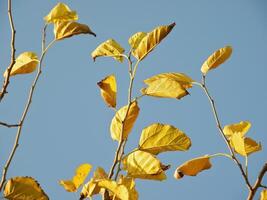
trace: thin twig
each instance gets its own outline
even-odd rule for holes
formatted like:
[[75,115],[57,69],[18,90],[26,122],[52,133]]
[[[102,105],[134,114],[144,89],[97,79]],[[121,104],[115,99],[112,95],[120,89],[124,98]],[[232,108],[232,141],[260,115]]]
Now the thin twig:
[[4,122],[1,122],[0,120],[0,125],[5,126],[9,128],[17,127],[21,125],[19,124],[8,124]]
[[252,187],[249,181],[241,164],[235,155],[234,151],[233,150],[230,145],[230,143],[227,138],[224,134],[223,131],[218,115],[214,100],[211,96],[206,85],[205,77],[203,74],[202,79],[202,83],[194,83],[200,86],[204,91],[209,100],[211,106],[218,130],[219,130],[220,134],[224,140],[230,152],[232,159],[237,165],[240,171],[242,176],[245,181],[247,186],[250,191],[252,190]]
[[11,49],[11,59],[9,67],[7,68],[7,72],[5,78],[0,94],[0,103],[4,97],[4,96],[7,92],[7,88],[9,84],[10,74],[15,63],[15,51],[16,53],[15,44],[15,36],[16,32],[13,20],[12,11],[12,1],[10,0],[8,0],[8,14],[11,31],[11,43],[10,41]]
[[[54,43],[57,40],[53,40],[45,49],[42,53],[41,56],[39,65],[37,73],[30,89],[27,102],[24,109],[22,116],[20,120],[20,126],[18,127],[16,136],[13,147],[7,160],[2,172],[2,176],[0,184],[0,191],[1,191],[6,180],[6,178],[7,172],[12,160],[19,145],[19,140],[20,138],[23,125],[31,104],[34,91],[37,83],[42,72],[42,62],[47,51]],[[45,29],[44,27],[43,38],[45,34]],[[44,38],[42,42],[46,41],[44,40]]]
[[250,191],[248,196],[247,199],[248,200],[252,200],[254,197],[256,193],[258,188],[261,187],[266,188],[266,186],[261,185],[261,182],[264,176],[267,171],[267,161],[263,166],[260,172],[259,173],[257,180],[256,179],[255,183]]

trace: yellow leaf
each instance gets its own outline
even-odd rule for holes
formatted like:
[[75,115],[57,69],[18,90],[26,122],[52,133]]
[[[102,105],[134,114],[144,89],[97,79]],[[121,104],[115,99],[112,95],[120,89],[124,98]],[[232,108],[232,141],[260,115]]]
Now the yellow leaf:
[[55,39],[57,40],[61,40],[66,38],[71,37],[75,35],[84,34],[90,34],[95,36],[97,35],[93,32],[91,30],[87,25],[78,23],[77,22],[73,22],[63,21],[64,22],[59,22],[55,23],[54,30]]
[[199,173],[204,170],[210,169],[212,166],[209,159],[211,158],[207,155],[205,156],[199,157],[188,161],[179,166],[175,171],[174,176],[176,179],[180,179],[181,178],[185,175],[190,176],[195,176]]
[[77,11],[71,11],[71,10],[66,4],[62,3],[58,3],[50,12],[44,19],[46,22],[47,23],[54,23],[60,21],[71,21],[78,20],[78,16],[76,12]]
[[90,181],[85,184],[82,189],[80,195],[80,199],[89,198],[93,197],[92,196],[100,193],[101,189],[98,185],[98,181],[103,180],[108,178],[108,176],[102,167],[98,167],[95,171],[93,176]]
[[248,121],[241,121],[241,122],[234,124],[226,125],[223,130],[224,134],[228,137],[230,137],[234,134],[237,133],[241,133],[242,136],[244,136],[250,128],[251,127],[251,123]]
[[250,154],[261,150],[262,148],[260,142],[259,144],[252,139],[248,137],[243,137],[242,133],[236,133],[231,136],[230,141],[231,145],[237,153],[243,156],[249,156]]
[[142,94],[149,96],[165,98],[173,98],[180,99],[185,96],[189,94],[188,92],[181,84],[174,80],[169,78],[159,78],[161,79],[156,79],[155,81],[148,83],[148,87],[146,88],[142,88],[141,90]]
[[44,192],[37,181],[30,177],[15,177],[10,179],[9,179],[4,187],[4,189],[3,193],[5,198],[9,200],[47,200],[49,199],[47,195]]
[[58,183],[63,186],[66,191],[71,192],[76,192],[77,190],[85,180],[90,171],[92,167],[90,164],[84,163],[86,164],[82,164],[76,169],[75,174],[72,179],[73,180],[62,180]]
[[232,52],[232,47],[230,46],[226,46],[222,48],[221,48],[216,51],[211,55],[208,58],[203,64],[201,68],[201,72],[205,75],[209,70],[216,68],[221,64],[223,63],[231,56]]
[[265,190],[262,190],[260,196],[260,200],[267,200],[267,189],[263,189]]
[[146,55],[152,51],[164,38],[168,35],[175,25],[175,23],[172,23],[172,24],[165,26],[161,26],[157,27],[146,35],[141,41],[135,50],[132,52],[135,57],[139,60],[140,60],[144,59]]
[[139,150],[136,150],[131,153],[125,157],[124,157],[122,162],[123,164],[123,169],[127,171],[128,172],[127,176],[134,178],[146,179],[159,180],[161,181],[166,179],[166,176],[164,171],[168,169],[168,167],[161,164],[161,163],[153,154],[143,151]]
[[116,79],[114,75],[110,75],[108,76],[96,84],[100,87],[101,91],[101,95],[106,104],[110,107],[116,108],[116,100],[117,88]]
[[129,200],[138,200],[139,195],[138,194],[137,190],[135,188],[135,183],[134,178],[122,176],[120,176],[118,183],[119,185],[123,185],[128,189],[129,193]]
[[95,60],[96,58],[102,56],[111,56],[116,60],[120,62],[123,62],[123,57],[121,56],[120,55],[124,53],[124,49],[114,40],[113,39],[109,39],[98,46],[91,54],[92,57],[95,62]]
[[110,129],[112,139],[115,140],[120,141],[121,135],[122,133],[122,138],[123,140],[127,138],[132,129],[137,118],[139,113],[139,109],[137,101],[135,101],[130,104],[129,109],[128,109],[128,105],[125,106],[119,109],[116,113],[111,122]]
[[[31,73],[35,71],[37,66],[39,62],[38,57],[34,52],[25,52],[21,54],[16,58],[16,59],[12,69],[10,73],[10,76],[13,76],[19,74],[24,74]],[[4,73],[4,77],[6,78],[7,74],[7,69]]]
[[130,37],[128,41],[132,49],[136,49],[140,43],[143,38],[148,34],[144,32],[138,32],[136,33]]
[[98,182],[98,186],[101,188],[104,188],[113,193],[112,194],[112,195],[122,200],[127,200],[131,199],[129,197],[129,192],[126,186],[122,185],[123,184],[118,184],[114,181],[106,179],[107,180],[102,180]]
[[147,127],[142,131],[139,143],[139,149],[142,150],[149,152],[156,155],[156,154],[167,151],[185,151],[189,149],[191,145],[191,141],[190,138],[185,135],[182,131],[178,129],[173,126],[164,124],[155,123]]

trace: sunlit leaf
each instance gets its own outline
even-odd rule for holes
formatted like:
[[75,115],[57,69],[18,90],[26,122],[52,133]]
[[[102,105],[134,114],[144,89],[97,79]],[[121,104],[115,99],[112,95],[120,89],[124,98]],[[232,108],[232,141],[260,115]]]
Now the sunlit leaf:
[[120,141],[121,135],[122,133],[122,139],[126,139],[131,131],[137,118],[139,113],[139,109],[137,101],[135,101],[130,104],[129,108],[128,110],[128,105],[125,106],[119,109],[116,113],[111,122],[110,129],[112,139],[115,140]]
[[236,133],[240,133],[242,137],[243,136],[244,136],[250,128],[251,127],[251,123],[248,121],[241,121],[241,122],[233,124],[227,125],[225,126],[223,130],[224,134],[228,137],[230,137],[234,134]]
[[49,199],[47,195],[44,192],[37,181],[34,179],[30,177],[16,177],[9,179],[4,187],[4,189],[3,193],[5,198],[9,200],[47,200]]
[[[31,73],[35,71],[37,66],[39,62],[38,57],[34,52],[25,52],[21,54],[16,58],[16,59],[12,69],[10,73],[10,76],[13,76],[19,74],[24,74]],[[4,77],[8,76],[7,75],[7,69],[4,73]]]
[[77,11],[72,11],[66,4],[62,3],[58,3],[50,12],[44,19],[46,22],[47,23],[54,23],[60,21],[71,21],[78,20],[78,16],[76,12]]
[[56,40],[60,40],[71,37],[75,35],[84,34],[90,34],[95,36],[97,35],[93,32],[91,30],[87,25],[78,23],[73,21],[71,22],[65,21],[63,22],[57,22],[54,27],[54,32],[55,38]]
[[173,126],[164,124],[155,123],[147,127],[142,131],[139,143],[139,148],[140,150],[144,150],[151,153],[156,155],[156,154],[167,151],[185,151],[189,149],[191,145],[191,141],[189,137],[187,137],[185,133],[178,129]]
[[125,186],[122,184],[118,184],[114,181],[106,179],[107,180],[102,180],[98,182],[98,186],[101,188],[104,188],[113,193],[112,194],[112,195],[122,200],[127,200],[131,199],[129,198],[130,194],[129,196],[129,191],[126,186]]
[[250,154],[261,150],[262,148],[260,142],[259,144],[252,139],[248,137],[243,137],[242,133],[236,133],[231,136],[230,141],[231,145],[237,153],[243,156],[249,156]]
[[124,157],[122,162],[123,164],[123,169],[127,171],[128,173],[127,175],[130,177],[144,179],[160,180],[161,181],[166,179],[166,176],[164,170],[168,170],[168,166],[165,166],[161,164],[161,163],[153,154],[139,150],[136,150],[131,153],[125,157]]
[[101,91],[101,95],[106,104],[110,107],[116,108],[116,102],[117,88],[116,79],[114,75],[109,75],[99,82],[96,84],[100,87]]
[[132,49],[136,49],[140,43],[143,38],[148,34],[144,32],[138,32],[136,33],[130,37],[128,41]]
[[210,169],[212,166],[210,162],[210,158],[207,154],[206,156],[199,157],[188,161],[179,166],[175,171],[174,176],[176,179],[180,179],[181,178],[185,175],[190,176],[195,176],[199,173],[204,170]]
[[203,64],[201,68],[201,72],[205,75],[208,71],[218,67],[219,65],[223,63],[231,56],[232,52],[232,47],[230,46],[226,46],[222,48],[221,48],[216,51],[211,55],[208,58]]
[[267,200],[267,189],[263,189],[265,190],[262,190],[260,196],[260,200]]
[[172,23],[172,24],[165,26],[161,26],[157,27],[146,35],[141,41],[134,51],[132,52],[135,57],[139,60],[140,60],[144,59],[146,55],[152,51],[165,37],[169,34],[175,25],[175,23]]
[[135,187],[135,183],[134,178],[130,177],[120,176],[118,183],[120,185],[124,185],[126,188],[127,186],[127,188],[129,192],[129,200],[138,200],[138,198],[139,196],[137,191]]
[[98,46],[91,54],[91,55],[94,61],[97,57],[104,56],[110,56],[114,58],[116,60],[120,62],[123,62],[123,57],[121,56],[120,55],[124,53],[124,49],[114,40],[113,39],[109,39]]
[[63,186],[66,191],[71,192],[76,192],[77,190],[85,180],[90,171],[92,167],[90,164],[84,163],[86,164],[82,164],[76,169],[75,174],[72,179],[73,180],[62,180],[58,183]]

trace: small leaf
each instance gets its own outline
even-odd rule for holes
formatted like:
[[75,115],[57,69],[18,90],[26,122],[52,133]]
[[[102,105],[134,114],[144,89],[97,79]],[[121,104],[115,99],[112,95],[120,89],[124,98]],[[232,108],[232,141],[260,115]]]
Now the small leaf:
[[107,180],[102,180],[98,182],[98,186],[101,188],[104,188],[113,193],[112,194],[112,195],[122,200],[127,200],[131,199],[129,197],[129,192],[127,188],[127,187],[122,184],[118,184],[114,181],[106,179]]
[[136,49],[139,45],[141,41],[147,34],[148,33],[142,32],[138,32],[136,33],[130,37],[128,41],[132,49]]
[[223,63],[231,56],[232,52],[232,47],[230,46],[226,46],[222,48],[221,48],[216,51],[211,55],[208,58],[203,64],[201,68],[201,72],[205,75],[208,71],[216,68],[221,64]]
[[99,82],[96,84],[100,87],[101,91],[101,95],[106,104],[110,107],[116,108],[116,102],[117,88],[116,79],[114,75],[109,75]]
[[109,39],[101,44],[93,51],[91,55],[94,61],[95,61],[96,58],[102,56],[111,56],[116,60],[120,62],[123,62],[123,57],[121,56],[120,55],[124,53],[124,49],[114,40],[113,39]]
[[90,164],[84,163],[86,164],[82,164],[76,169],[75,174],[72,179],[73,180],[62,180],[58,183],[63,186],[66,191],[71,192],[76,192],[77,190],[85,180],[90,171],[92,167]]
[[47,23],[55,23],[59,21],[71,21],[78,20],[78,16],[76,12],[77,11],[71,11],[71,10],[66,4],[62,3],[58,3],[50,12],[44,19],[46,22]]
[[234,134],[236,133],[240,133],[243,137],[245,135],[250,128],[251,127],[251,123],[248,121],[241,121],[241,122],[233,124],[227,125],[225,126],[223,130],[224,134],[228,137],[230,137]]
[[144,59],[147,55],[149,53],[168,35],[171,31],[175,25],[175,23],[172,23],[172,24],[165,26],[161,26],[157,27],[146,35],[141,41],[134,51],[131,53],[139,60],[140,60]]
[[[10,76],[13,76],[19,74],[24,74],[31,73],[35,71],[37,66],[39,62],[38,57],[34,52],[24,52],[17,57],[10,73]],[[3,76],[6,78],[7,76],[7,71],[6,69]]]
[[267,200],[267,189],[263,189],[261,192],[260,196],[260,200]]
[[134,178],[122,176],[120,176],[118,183],[119,185],[123,185],[128,189],[129,193],[129,200],[138,200],[138,198],[139,196],[137,191],[135,187],[135,183]]
[[237,153],[243,156],[249,156],[250,154],[261,150],[262,148],[260,142],[259,144],[252,139],[248,137],[243,137],[242,133],[238,132],[240,133],[236,133],[231,136],[230,141],[231,145]]
[[55,39],[57,40],[61,40],[66,38],[71,37],[75,35],[84,34],[90,34],[95,36],[96,38],[96,34],[93,32],[91,30],[87,25],[78,23],[76,22],[71,22],[65,21],[63,22],[57,22],[54,27],[54,31]]
[[37,181],[31,177],[16,177],[9,179],[4,187],[4,189],[3,193],[5,198],[9,200],[35,200],[46,200],[50,199],[48,197],[42,189]]
[[185,175],[190,176],[195,176],[199,173],[204,170],[210,169],[212,166],[209,159],[211,158],[207,155],[205,156],[199,157],[188,161],[179,166],[175,171],[174,176],[176,179],[180,179],[181,178]]
[[[128,109],[128,105],[125,106],[119,109],[116,113],[111,122],[110,129],[112,139],[115,140],[120,141],[121,135],[122,134],[123,135],[122,138],[123,140],[127,138],[132,129],[137,118],[139,113],[139,109],[137,101],[135,101],[130,104],[129,109]],[[127,111],[127,109],[128,110],[128,114]]]
[[122,162],[123,164],[123,169],[127,171],[128,172],[127,176],[134,178],[147,179],[155,180],[159,180],[161,181],[166,179],[166,176],[164,171],[168,169],[170,167],[162,165],[161,163],[154,155],[144,151],[138,150],[136,150],[131,153],[125,157],[124,157]]
[[139,143],[139,149],[142,150],[149,152],[156,155],[156,154],[167,151],[185,151],[189,149],[191,145],[191,143],[190,138],[185,135],[182,131],[178,129],[173,126],[164,124],[155,123],[147,127],[142,131]]

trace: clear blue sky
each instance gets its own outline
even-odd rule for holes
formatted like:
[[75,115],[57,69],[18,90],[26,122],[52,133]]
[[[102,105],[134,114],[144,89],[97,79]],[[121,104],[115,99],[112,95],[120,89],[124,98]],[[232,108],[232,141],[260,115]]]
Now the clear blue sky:
[[[110,138],[109,125],[114,113],[102,101],[96,83],[110,73],[117,75],[118,89],[118,107],[125,105],[127,100],[128,77],[126,64],[120,64],[112,59],[100,58],[94,63],[89,54],[102,42],[112,37],[128,50],[127,38],[137,31],[150,31],[156,26],[176,22],[176,26],[168,37],[140,65],[134,85],[134,94],[138,95],[143,85],[142,80],[158,73],[167,72],[184,72],[196,80],[200,80],[200,68],[204,60],[215,50],[226,45],[232,45],[233,51],[231,59],[216,70],[208,74],[207,81],[211,93],[215,98],[222,124],[236,123],[242,120],[249,120],[253,125],[248,135],[261,142],[264,150],[249,157],[249,178],[254,181],[267,156],[267,128],[266,124],[267,102],[266,82],[267,66],[267,2],[263,0],[224,0],[226,1],[210,0],[130,1],[117,0],[109,1],[97,0],[99,1],[65,0],[64,2],[79,13],[79,22],[88,24],[98,37],[83,35],[67,39],[56,44],[48,53],[44,63],[44,70],[33,99],[32,105],[24,126],[19,148],[9,169],[8,176],[30,176],[35,177],[52,200],[61,199],[69,200],[78,199],[78,195],[65,192],[57,180],[71,178],[77,165],[87,162],[95,167],[102,166],[108,171],[112,161],[117,144]],[[226,146],[217,131],[209,103],[201,90],[197,87],[190,90],[191,95],[180,100],[145,97],[139,101],[141,112],[127,144],[127,152],[136,147],[142,129],[152,123],[158,122],[171,124],[181,129],[191,137],[193,145],[188,152],[165,153],[159,156],[165,164],[171,164],[171,169],[167,171],[168,178],[165,182],[137,181],[137,187],[141,200],[184,199],[188,200],[201,199],[233,200],[246,198],[247,190],[239,171],[232,161],[225,158],[216,158],[212,160],[213,168],[195,177],[187,177],[177,182],[172,175],[176,166],[193,157],[220,152],[227,152]],[[25,0],[13,2],[14,19],[17,32],[16,44],[17,54],[26,51],[34,51],[40,55],[41,43],[41,31],[43,24],[43,18],[58,1]],[[15,123],[20,119],[34,74],[12,78],[8,94],[0,106],[0,120]],[[0,5],[0,73],[3,73],[9,62],[9,46],[10,34],[6,9],[8,1],[1,0]],[[13,143],[16,130],[0,127],[0,164],[1,170]],[[53,38],[52,27],[48,29],[48,39]],[[267,184],[266,176],[263,183]]]

